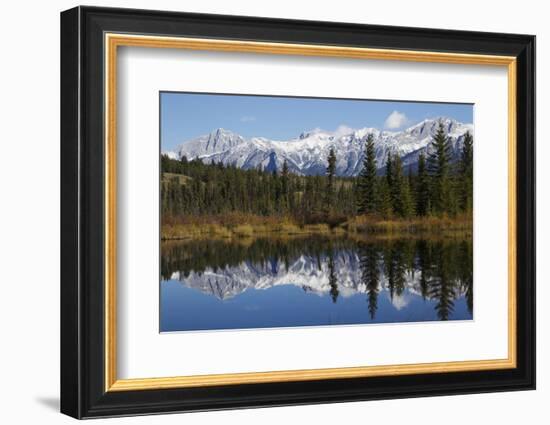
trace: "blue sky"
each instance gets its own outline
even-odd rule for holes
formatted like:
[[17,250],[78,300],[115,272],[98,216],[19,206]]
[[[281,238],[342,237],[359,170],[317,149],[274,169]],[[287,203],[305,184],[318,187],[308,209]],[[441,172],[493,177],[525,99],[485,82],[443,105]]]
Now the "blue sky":
[[235,132],[246,138],[260,136],[276,140],[286,140],[298,137],[300,133],[316,128],[333,131],[342,126],[354,128],[372,127],[389,130],[400,130],[427,118],[445,116],[467,123],[473,123],[473,105],[465,104],[337,99],[305,98],[258,96],[230,95],[160,92],[161,110],[161,151],[171,150],[182,143],[221,127]]

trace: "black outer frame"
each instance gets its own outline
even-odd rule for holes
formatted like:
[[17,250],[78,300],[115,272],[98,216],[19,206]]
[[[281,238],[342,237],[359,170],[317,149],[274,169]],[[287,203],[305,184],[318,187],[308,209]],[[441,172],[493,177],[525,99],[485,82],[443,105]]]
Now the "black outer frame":
[[[82,418],[302,404],[535,389],[535,36],[336,23],[109,8],[77,7],[61,13],[61,412],[76,418]],[[517,63],[517,369],[489,371],[442,373],[278,383],[247,384],[198,388],[113,392],[104,392],[104,171],[104,53],[103,36],[105,32],[112,32],[344,46],[516,56]]]

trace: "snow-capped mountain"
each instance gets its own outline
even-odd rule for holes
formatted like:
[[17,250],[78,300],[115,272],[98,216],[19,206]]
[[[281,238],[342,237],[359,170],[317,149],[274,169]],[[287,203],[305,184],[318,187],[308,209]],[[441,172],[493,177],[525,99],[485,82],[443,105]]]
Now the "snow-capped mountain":
[[337,159],[336,170],[338,176],[353,176],[360,173],[366,137],[371,133],[374,137],[378,167],[383,168],[387,152],[397,153],[402,157],[404,167],[415,166],[420,153],[427,150],[440,121],[444,124],[445,131],[451,141],[454,154],[457,156],[462,146],[464,135],[468,130],[473,135],[473,125],[442,117],[432,119],[427,119],[402,131],[382,131],[375,128],[354,129],[342,127],[333,132],[317,129],[300,134],[297,138],[285,141],[272,140],[261,137],[245,138],[228,130],[219,128],[206,135],[184,142],[173,152],[163,152],[173,158],[187,157],[189,160],[197,158],[208,164],[213,161],[248,169],[261,167],[266,170],[280,170],[286,159],[290,172],[306,175],[324,174],[326,167],[326,159],[332,147],[335,151]]

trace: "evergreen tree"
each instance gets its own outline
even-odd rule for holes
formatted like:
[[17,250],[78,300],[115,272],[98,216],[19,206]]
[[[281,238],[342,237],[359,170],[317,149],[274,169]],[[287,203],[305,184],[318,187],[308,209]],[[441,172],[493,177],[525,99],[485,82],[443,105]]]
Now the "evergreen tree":
[[282,195],[281,200],[282,208],[283,212],[287,212],[290,206],[290,194],[289,173],[288,164],[285,158],[283,165],[281,175],[281,185]]
[[413,207],[411,193],[410,194],[408,179],[405,178],[403,174],[401,158],[396,153],[390,163],[391,177],[388,181],[391,181],[390,189],[390,193],[393,211],[398,215],[406,218],[413,214]]
[[[315,215],[322,213],[324,207],[326,206],[326,209],[330,209],[332,205],[331,199],[328,203],[326,200],[327,194],[327,187],[330,184],[325,184],[323,176],[316,175],[312,177],[313,183],[313,207],[311,210],[312,214]],[[331,196],[332,199],[332,193]]]
[[377,172],[377,167],[375,153],[374,139],[372,133],[367,136],[365,147],[365,153],[363,159],[362,169],[358,178],[358,195],[357,200],[358,212],[364,214],[372,213],[376,210],[377,202],[376,184],[377,180],[376,174]]
[[428,215],[430,206],[430,178],[427,171],[426,164],[426,158],[424,153],[420,153],[418,163],[418,173],[417,177],[416,198],[416,214],[420,216],[424,216]]
[[381,178],[378,183],[378,192],[377,213],[381,215],[382,217],[387,218],[392,215],[392,203],[390,191],[388,183],[386,178]]
[[473,207],[473,138],[469,131],[464,136],[463,146],[461,154],[459,169],[460,173],[460,207],[462,211],[471,212]]
[[386,170],[386,179],[390,192],[393,185],[393,174],[394,170],[392,157],[392,153],[388,151],[386,158],[386,162],[385,166]]
[[446,212],[452,212],[453,208],[451,172],[451,146],[450,141],[445,132],[443,122],[441,121],[430,145],[430,151],[428,159],[428,171],[432,177],[431,204],[433,211],[440,215]]
[[324,208],[325,212],[327,213],[331,211],[333,207],[334,203],[334,196],[335,190],[334,181],[336,170],[336,156],[333,148],[331,148],[327,159],[328,164],[326,170],[327,181],[326,192],[326,198]]
[[414,208],[413,197],[411,191],[410,178],[402,179],[400,186],[399,209],[398,213],[404,218],[410,218],[414,213]]
[[312,213],[315,205],[314,198],[314,187],[312,178],[306,178],[304,188],[302,196],[302,205],[301,212],[302,218]]

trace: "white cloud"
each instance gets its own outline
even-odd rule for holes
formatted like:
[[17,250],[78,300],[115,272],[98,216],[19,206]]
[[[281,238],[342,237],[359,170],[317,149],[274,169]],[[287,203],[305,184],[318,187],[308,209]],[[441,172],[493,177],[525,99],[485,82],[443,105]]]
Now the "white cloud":
[[350,134],[354,131],[354,129],[346,125],[341,125],[335,130],[334,135],[335,139],[336,139],[342,136]]
[[409,121],[408,117],[403,113],[397,111],[393,111],[386,119],[384,124],[385,128],[390,129],[397,129],[402,127],[408,123]]
[[256,117],[247,115],[243,116],[240,119],[241,122],[251,122],[256,120]]

